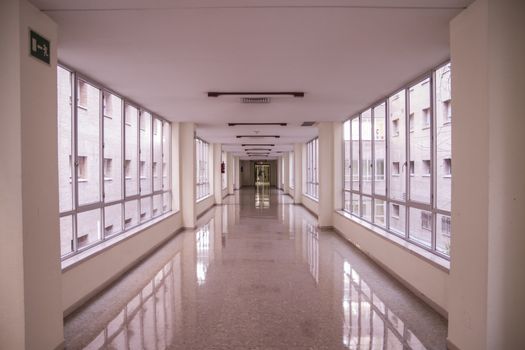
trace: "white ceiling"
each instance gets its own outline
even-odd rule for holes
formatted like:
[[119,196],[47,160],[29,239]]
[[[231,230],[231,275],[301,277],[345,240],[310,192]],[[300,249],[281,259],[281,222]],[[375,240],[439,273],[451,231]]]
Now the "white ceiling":
[[[173,121],[193,121],[197,123],[199,136],[211,142],[226,143],[229,151],[241,151],[240,143],[274,143],[280,145],[279,150],[289,150],[293,142],[303,142],[315,136],[316,128],[298,127],[304,121],[330,121],[343,120],[449,57],[448,22],[472,0],[177,0],[31,0],[59,24],[59,60],[149,109]],[[269,104],[241,104],[236,97],[207,98],[206,91],[305,91],[305,98],[276,98]],[[293,127],[227,127],[227,122],[289,122]],[[241,130],[243,134],[256,132],[282,135],[278,140],[247,140],[234,138]]]

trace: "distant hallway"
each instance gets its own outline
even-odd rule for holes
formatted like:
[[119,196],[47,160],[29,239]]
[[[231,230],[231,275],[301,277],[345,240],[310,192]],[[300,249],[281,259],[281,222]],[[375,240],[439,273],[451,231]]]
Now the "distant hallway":
[[447,324],[445,320],[351,245],[332,231],[318,231],[315,217],[299,205],[294,205],[290,197],[265,185],[250,189],[244,189],[225,199],[225,204],[213,207],[199,219],[198,229],[181,232],[102,293],[65,320],[66,349],[375,349],[446,349]]

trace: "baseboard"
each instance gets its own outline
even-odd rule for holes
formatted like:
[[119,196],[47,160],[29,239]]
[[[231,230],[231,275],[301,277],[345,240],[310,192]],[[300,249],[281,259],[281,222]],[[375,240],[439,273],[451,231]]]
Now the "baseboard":
[[448,338],[447,337],[446,343],[447,349],[450,350],[462,350],[457,346]]

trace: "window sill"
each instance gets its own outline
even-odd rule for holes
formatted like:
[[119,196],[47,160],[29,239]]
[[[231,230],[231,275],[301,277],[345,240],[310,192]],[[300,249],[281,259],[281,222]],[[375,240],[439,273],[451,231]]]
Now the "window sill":
[[364,227],[373,233],[390,242],[393,243],[417,257],[446,272],[449,273],[450,269],[450,261],[445,259],[426,250],[389,232],[361,219],[355,217],[348,213],[338,209],[336,212],[343,217]]
[[311,195],[304,193],[304,196],[311,200],[316,201],[314,202],[318,202],[318,198],[316,198]]
[[88,180],[86,179],[78,179],[78,182],[81,183],[88,182]]
[[426,126],[425,126],[420,129],[422,130],[426,130],[430,128],[430,125]]
[[425,177],[429,177],[432,175],[428,174],[423,174],[420,176]]
[[208,194],[203,197],[196,200],[196,203],[199,203],[213,196],[211,195],[213,194]]
[[451,175],[443,175],[443,178],[450,178],[453,176]]
[[77,106],[78,108],[86,111],[88,110],[87,106],[81,105],[82,104],[77,104]]
[[105,240],[77,254],[65,259],[61,263],[62,272],[65,272],[87,260],[92,258],[100,254],[114,246],[124,241],[141,232],[150,228],[154,225],[178,213],[178,211],[173,211],[163,214],[125,232],[113,235],[109,237]]

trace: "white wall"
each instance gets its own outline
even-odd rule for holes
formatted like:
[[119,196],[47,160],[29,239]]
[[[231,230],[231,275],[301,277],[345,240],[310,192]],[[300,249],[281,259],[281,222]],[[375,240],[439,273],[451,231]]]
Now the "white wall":
[[[3,228],[0,232],[0,277],[3,282],[0,288],[0,348],[11,349],[53,349],[63,342],[63,331],[61,309],[58,196],[57,135],[57,107],[56,72],[57,25],[28,2],[7,0],[0,3],[1,34],[1,94],[2,115],[0,137],[1,185],[0,209]],[[37,60],[29,55],[29,27],[51,41],[50,65]]]
[[522,151],[525,147],[525,121],[523,117],[525,43],[523,39],[525,5],[524,1],[500,0],[478,0],[453,20],[451,25],[452,93],[454,124],[452,135],[454,157],[452,229],[451,272],[450,291],[449,342],[462,349],[525,349],[523,332],[525,320],[525,269],[525,234],[525,224],[522,217],[525,212],[525,186],[523,180],[525,161]]
[[4,281],[0,290],[0,346],[9,349],[23,349],[25,345],[23,246],[22,198],[21,193],[22,184],[21,175],[22,170],[21,129],[20,117],[21,113],[20,78],[20,15],[19,2],[15,0],[0,1],[0,77],[0,103],[2,110],[0,117],[0,122],[2,126],[0,130],[0,178],[0,220],[3,226],[0,232],[0,280]]
[[62,274],[62,304],[64,315],[68,314],[95,295],[142,259],[175,234],[182,226],[182,214],[178,212],[130,237],[114,245],[98,254],[94,255],[67,269]]

